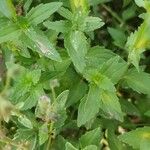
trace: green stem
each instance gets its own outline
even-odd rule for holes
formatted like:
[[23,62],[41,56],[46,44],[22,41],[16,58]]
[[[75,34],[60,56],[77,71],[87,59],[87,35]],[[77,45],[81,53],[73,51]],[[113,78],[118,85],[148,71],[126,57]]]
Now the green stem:
[[[46,145],[46,150],[50,150],[51,144],[51,138],[52,140],[51,134],[53,130],[53,127],[54,123],[52,121],[50,124],[49,131],[49,135],[50,133],[48,140],[47,147]],[[53,99],[53,104],[56,100],[56,95],[55,90],[53,86],[51,86],[52,95]]]
[[102,4],[102,7],[106,10],[119,22],[121,27],[123,27],[124,26],[127,32],[130,33],[130,29],[135,30],[133,28],[128,26],[122,18],[118,16],[118,14],[114,12],[111,8],[104,4]]
[[106,9],[117,21],[121,24],[122,27],[125,23],[115,12],[111,10],[112,9],[104,4],[102,4],[102,7]]
[[52,121],[49,128],[49,133],[50,135],[49,136],[47,145],[46,150],[50,150],[52,137],[51,136],[52,130],[53,132],[53,127],[54,123]]
[[49,150],[50,149],[51,141],[51,137],[50,135],[48,141],[47,145],[46,150]]
[[51,87],[53,100],[55,102],[56,99],[56,95],[54,87]]

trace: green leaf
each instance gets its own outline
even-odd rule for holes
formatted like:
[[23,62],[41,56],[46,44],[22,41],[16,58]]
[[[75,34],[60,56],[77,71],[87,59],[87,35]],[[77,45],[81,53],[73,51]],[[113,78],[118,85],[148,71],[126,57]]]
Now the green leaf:
[[113,51],[107,49],[103,47],[97,46],[90,48],[86,56],[86,62],[87,68],[98,69],[102,66],[102,64],[106,62],[113,57],[117,56],[116,55],[116,54],[112,52]]
[[15,7],[13,5],[12,0],[1,0],[0,3],[0,12],[5,16],[11,19],[14,18],[16,18],[16,14]]
[[[133,64],[136,68],[139,72],[139,67],[140,57],[142,52],[138,51],[137,52],[134,48],[129,54],[128,58],[129,62]],[[143,50],[142,49],[142,51],[143,51]]]
[[93,145],[89,145],[91,146],[88,146],[81,150],[98,150],[97,147],[98,146]]
[[115,134],[111,126],[110,129],[107,130],[107,133],[108,143],[111,150],[126,150],[122,148],[124,147],[123,146],[121,141],[119,141],[119,140]]
[[142,128],[138,128],[135,130],[133,130],[127,133],[123,133],[125,134],[119,136],[119,139],[123,142],[128,144],[133,147],[133,148],[142,150],[146,150],[145,148],[149,147],[150,139],[150,127],[144,127]]
[[40,69],[36,69],[34,70],[29,73],[32,78],[32,82],[34,85],[37,84],[41,76],[41,70]]
[[2,29],[7,25],[11,24],[11,22],[8,18],[4,17],[0,17],[0,29]]
[[43,33],[37,29],[34,28],[30,28],[26,30],[25,33],[26,34],[28,39],[24,39],[25,41],[23,42],[26,42],[27,46],[30,46],[33,50],[37,51],[41,54],[53,60],[57,61],[61,61],[60,55],[59,54],[56,50],[54,46],[44,34],[45,33]]
[[86,23],[85,28],[85,32],[88,32],[93,31],[102,27],[104,24],[100,18],[96,17],[86,17],[85,20],[85,25]]
[[113,118],[120,121],[123,121],[123,113],[122,113],[120,104],[117,95],[116,97],[116,93],[103,90],[101,90],[100,97],[100,103],[99,105],[102,110],[111,118]]
[[141,117],[145,115],[145,113],[149,110],[150,106],[150,104],[149,95],[147,96],[143,96],[142,98],[138,99],[137,103],[136,101],[136,106],[140,112],[141,113]]
[[32,84],[26,80],[22,80],[22,81],[16,83],[12,91],[11,96],[11,101],[15,104],[16,104],[21,101],[22,101],[21,98],[25,98],[22,96],[25,96],[26,93],[29,92]]
[[140,148],[140,150],[148,150],[150,147],[150,140],[148,139],[143,139],[145,140],[141,141]]
[[79,31],[74,31],[70,32],[70,33],[66,35],[65,40],[65,48],[66,48],[68,53],[71,58],[74,65],[79,72],[83,72],[84,69],[86,65],[85,62],[85,58],[88,48],[88,43],[87,43],[85,35],[84,36],[83,32]]
[[63,7],[61,7],[58,11],[59,14],[63,17],[69,20],[72,20],[73,19],[73,15],[72,12],[67,9]]
[[49,135],[48,127],[47,123],[44,123],[39,129],[39,134],[38,132],[39,140],[39,144],[41,145],[45,143],[48,139]]
[[144,0],[135,0],[135,3],[140,7],[145,7],[145,3]]
[[100,128],[97,128],[95,129],[87,132],[83,135],[82,135],[80,139],[80,143],[82,147],[83,148],[89,145],[97,145],[99,148],[101,137],[101,129]]
[[126,62],[122,60],[121,59],[119,56],[115,56],[117,57],[114,57],[110,59],[106,62],[104,63],[100,69],[101,74],[105,75],[106,76],[110,79],[111,79],[111,81],[115,84],[122,78],[127,70],[128,66]]
[[63,126],[66,119],[67,119],[66,108],[67,107],[65,107],[69,92],[69,90],[65,90],[67,91],[64,91],[59,95],[54,103],[54,108],[56,112],[56,121],[54,125],[56,129],[57,129]]
[[137,69],[138,70],[139,70],[139,66],[140,56],[146,49],[150,47],[150,39],[149,35],[150,31],[149,24],[150,19],[148,14],[146,15],[145,16],[144,21],[138,29],[138,30],[133,33],[132,32],[128,39],[126,45],[126,47],[129,52],[129,57],[128,55],[129,62],[133,64]]
[[54,126],[54,127],[57,131],[58,133],[63,129],[61,128],[65,123],[66,118],[67,120],[67,116],[66,109],[65,109],[60,110],[62,109],[58,110],[57,112],[51,113],[50,117],[52,118],[50,119],[55,121]]
[[75,148],[71,143],[68,142],[65,144],[66,148],[65,150],[79,150]]
[[[135,17],[136,17],[136,12],[137,8],[134,4],[128,7],[128,8],[123,11],[122,16],[123,20],[126,21],[127,21]],[[124,8],[125,6],[126,4],[124,4]],[[127,5],[128,5],[129,4],[127,4]]]
[[139,93],[148,94],[150,93],[150,87],[149,89],[150,79],[150,74],[140,71],[139,72],[135,69],[130,69],[127,74],[126,74],[124,78],[124,82],[131,88]]
[[76,81],[76,84],[73,84],[70,89],[69,96],[68,94],[68,99],[66,105],[68,107],[76,103],[83,98],[86,93],[87,89],[88,91],[88,87],[87,84],[82,80],[80,79]]
[[126,40],[127,39],[125,33],[121,30],[119,29],[111,28],[109,26],[108,31],[114,41],[114,43],[115,45],[120,47],[124,47]]
[[0,29],[0,44],[4,42],[13,41],[15,39],[16,39],[21,35],[21,31],[16,25],[12,24],[7,24],[3,25]]
[[67,98],[68,98],[69,90],[65,90],[67,91],[63,91],[57,98],[56,101],[56,105],[57,105],[59,110],[64,109],[66,104]]
[[129,115],[138,116],[140,117],[140,112],[136,107],[134,104],[131,104],[133,103],[125,99],[122,99],[119,101],[121,105],[122,111]]
[[58,135],[53,142],[52,147],[53,148],[57,150],[65,150],[65,147],[66,139],[64,139],[64,137],[60,135]]
[[25,128],[19,128],[16,132],[14,136],[14,140],[20,140],[20,139],[24,140],[28,140],[32,137],[35,136],[36,133],[31,129]]
[[58,75],[59,75],[63,72],[59,71],[46,71],[48,72],[43,72],[40,79],[40,82],[45,82],[51,79],[54,79],[58,77]]
[[60,21],[50,22],[52,21],[47,21],[43,23],[45,27],[49,28],[47,29],[56,30],[54,31],[64,33],[68,32],[69,28],[71,28],[71,24],[67,21],[61,20]]
[[99,99],[100,94],[99,92],[99,88],[98,90],[97,86],[93,85],[90,85],[90,87],[88,95],[86,96],[82,99],[78,109],[78,113],[77,124],[79,127],[89,121],[96,116],[96,115],[99,111],[99,104],[100,106]]
[[25,12],[27,13],[33,1],[34,0],[26,0],[26,1],[23,7]]
[[18,121],[24,126],[30,129],[34,128],[33,127],[33,126],[30,120],[24,115],[20,115],[18,118]]
[[22,68],[21,73],[17,78],[16,76],[16,81],[13,83],[15,83],[13,87],[12,92],[10,97],[12,102],[16,104],[17,103],[22,101],[26,103],[25,104],[24,109],[32,108],[36,104],[37,100],[36,98],[41,94],[42,90],[42,88],[40,88],[40,90],[41,92],[37,91],[39,92],[35,91],[38,90],[39,86],[33,87],[33,86],[37,85],[38,82],[40,78],[41,74],[41,70],[37,69],[36,69],[32,71],[28,70],[29,69]]
[[42,4],[41,4],[37,6],[36,7],[31,9],[27,15],[27,17],[30,23],[36,25],[43,22],[45,20],[51,16],[49,15],[51,15],[59,9],[62,5],[62,3],[60,2],[50,2],[52,3]]
[[44,92],[41,86],[38,86],[30,90],[30,93],[28,93],[28,97],[24,100],[24,105],[21,109],[21,110],[25,110],[30,109],[35,106],[36,106],[37,103],[40,98],[40,97],[44,95]]

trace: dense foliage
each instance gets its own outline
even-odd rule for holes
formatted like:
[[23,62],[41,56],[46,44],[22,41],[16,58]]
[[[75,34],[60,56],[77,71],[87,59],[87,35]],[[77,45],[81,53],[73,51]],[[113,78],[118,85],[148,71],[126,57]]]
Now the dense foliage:
[[101,150],[134,150],[150,150],[150,70],[149,66],[150,62],[150,53],[146,50],[150,49],[150,0],[48,0],[0,0],[0,150]]

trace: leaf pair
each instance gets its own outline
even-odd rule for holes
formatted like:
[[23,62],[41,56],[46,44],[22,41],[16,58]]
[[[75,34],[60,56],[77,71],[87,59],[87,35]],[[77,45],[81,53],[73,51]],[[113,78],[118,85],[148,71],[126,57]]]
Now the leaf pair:
[[[107,52],[109,51],[105,50],[101,54],[99,50],[100,55],[104,56],[105,55],[102,60],[104,61],[102,65],[97,64],[97,66],[95,65],[95,61],[92,66],[95,66],[95,69],[91,69],[90,65],[91,65],[93,60],[91,60],[91,64],[90,62],[88,62],[89,64],[87,70],[84,74],[85,74],[84,77],[90,82],[90,86],[89,90],[88,95],[83,98],[79,106],[77,123],[79,127],[80,126],[83,125],[95,117],[97,113],[98,115],[99,109],[103,111],[107,117],[111,118],[115,118],[116,120],[123,121],[123,113],[122,113],[120,104],[117,96],[116,95],[116,90],[114,84],[117,84],[119,80],[123,77],[127,69],[127,64],[121,59],[118,56],[111,58],[107,61],[104,59],[106,56],[109,57],[111,53],[105,53]],[[90,55],[93,59],[95,57],[91,55],[92,53],[91,51]],[[92,51],[96,54],[96,51]],[[95,50],[97,49],[92,49]],[[100,56],[99,59],[101,58]]]
[[[61,7],[62,3],[56,2],[38,5],[37,7],[33,8],[29,11],[25,17],[17,17],[15,11],[15,9],[13,5],[10,0],[7,0],[3,2],[1,1],[0,7],[0,11],[7,17],[11,20],[8,25],[7,21],[4,22],[3,26],[0,27],[0,43],[14,41],[20,46],[20,44],[23,44],[24,45],[20,47],[24,48],[24,46],[32,49],[49,58],[53,60],[60,61],[61,61],[60,55],[59,54],[56,50],[54,46],[44,34],[45,33],[43,33],[37,29],[35,29],[34,30],[33,25],[34,27],[41,23],[45,20],[56,11]],[[15,18],[15,21],[12,22],[13,18]],[[21,34],[21,38],[20,40],[20,36]]]
[[[113,92],[108,90],[101,89],[101,88],[95,85],[91,85],[89,91],[88,95],[84,97],[81,101],[80,105],[79,106],[77,122],[78,126],[84,125],[86,123],[92,119],[95,118],[96,115],[99,111],[99,109],[103,110],[107,115],[105,115],[111,118],[114,118],[121,121],[123,120],[123,116],[119,102],[118,98],[115,93],[113,90]],[[109,86],[108,83],[107,86]]]
[[[74,65],[78,72],[82,73],[85,68],[86,65],[85,58],[86,55],[88,50],[88,46],[87,39],[83,32],[90,32],[103,26],[104,24],[99,17],[91,17],[80,14],[79,15],[76,11],[73,15],[69,10],[62,8],[59,12],[62,16],[66,17],[64,14],[68,16],[68,18],[67,16],[68,21],[60,21],[52,22],[48,21],[44,22],[44,25],[49,29],[55,30],[56,32],[60,32],[64,33],[65,36],[64,37],[65,48],[66,48],[69,55]],[[73,30],[71,29],[75,28],[75,30]]]

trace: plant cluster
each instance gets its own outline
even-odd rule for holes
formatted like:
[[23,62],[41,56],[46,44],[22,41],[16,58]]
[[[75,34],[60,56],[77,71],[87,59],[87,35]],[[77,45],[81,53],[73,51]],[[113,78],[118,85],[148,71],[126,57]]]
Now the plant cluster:
[[144,0],[69,0],[0,0],[0,149],[5,150],[106,150],[149,150],[150,144],[150,72],[149,64],[150,62],[148,49],[150,48],[150,0]]

